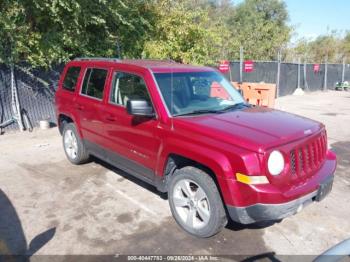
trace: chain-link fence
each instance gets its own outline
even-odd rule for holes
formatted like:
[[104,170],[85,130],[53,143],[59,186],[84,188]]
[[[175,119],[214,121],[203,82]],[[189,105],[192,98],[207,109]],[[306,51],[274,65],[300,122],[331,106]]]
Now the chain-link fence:
[[[60,73],[64,66],[58,66],[51,70],[31,70],[26,66],[15,66],[15,80],[17,87],[19,100],[21,108],[26,110],[33,126],[38,126],[40,120],[46,119],[55,124],[54,100],[55,88],[56,88]],[[12,117],[11,100],[10,71],[10,67],[0,63],[0,123],[4,122]],[[5,131],[16,129],[19,129],[16,123],[5,127]]]

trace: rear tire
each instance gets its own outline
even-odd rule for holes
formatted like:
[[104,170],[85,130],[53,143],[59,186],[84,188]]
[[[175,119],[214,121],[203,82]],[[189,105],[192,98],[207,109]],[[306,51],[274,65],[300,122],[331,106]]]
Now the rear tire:
[[64,125],[62,137],[64,150],[67,157],[70,162],[76,165],[82,164],[88,162],[89,158],[89,155],[87,150],[78,133],[74,124],[72,123],[68,123]]
[[189,166],[180,169],[175,172],[170,181],[168,194],[171,211],[175,219],[179,226],[192,235],[203,238],[211,237],[221,231],[223,227],[227,224],[227,218],[221,197],[215,182],[209,175],[200,169]]

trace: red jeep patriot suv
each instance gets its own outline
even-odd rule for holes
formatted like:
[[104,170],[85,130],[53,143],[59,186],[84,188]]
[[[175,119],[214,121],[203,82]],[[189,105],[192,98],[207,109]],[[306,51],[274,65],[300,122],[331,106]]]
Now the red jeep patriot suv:
[[242,97],[222,75],[212,68],[190,66],[167,61],[141,60],[125,60],[94,58],[81,58],[68,63],[62,74],[56,96],[56,108],[59,129],[63,137],[63,145],[67,158],[74,164],[84,163],[93,155],[153,185],[161,192],[167,192],[171,210],[176,221],[186,231],[199,237],[208,237],[217,233],[226,225],[228,218],[244,224],[267,220],[278,220],[294,214],[311,202],[322,200],[331,190],[336,164],[336,155],[327,149],[327,138],[324,125],[309,119],[273,109],[252,106],[246,103]]

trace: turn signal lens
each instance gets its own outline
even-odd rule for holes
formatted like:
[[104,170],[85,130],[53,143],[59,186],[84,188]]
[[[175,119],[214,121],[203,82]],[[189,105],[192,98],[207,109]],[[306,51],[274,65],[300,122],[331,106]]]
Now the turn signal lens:
[[237,181],[241,182],[241,183],[253,185],[254,184],[268,184],[269,182],[266,176],[250,176],[239,173],[236,173],[236,177]]

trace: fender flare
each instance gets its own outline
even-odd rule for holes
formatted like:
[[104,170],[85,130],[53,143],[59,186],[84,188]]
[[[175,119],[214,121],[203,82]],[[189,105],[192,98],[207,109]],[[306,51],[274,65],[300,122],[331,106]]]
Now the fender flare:
[[65,111],[60,111],[57,116],[57,123],[59,127],[59,118],[62,114],[63,115],[72,119],[73,123],[75,124],[77,128],[76,128],[79,134],[80,138],[83,138],[82,131],[81,133],[80,123],[78,123],[77,118],[74,116],[75,115]]
[[228,158],[223,154],[212,149],[183,141],[176,139],[167,140],[166,147],[161,147],[161,150],[159,151],[158,158],[157,168],[156,172],[158,176],[163,176],[165,172],[166,167],[169,157],[173,154],[183,157],[196,162],[208,168],[218,177],[225,178],[232,175],[233,170],[230,162]]

